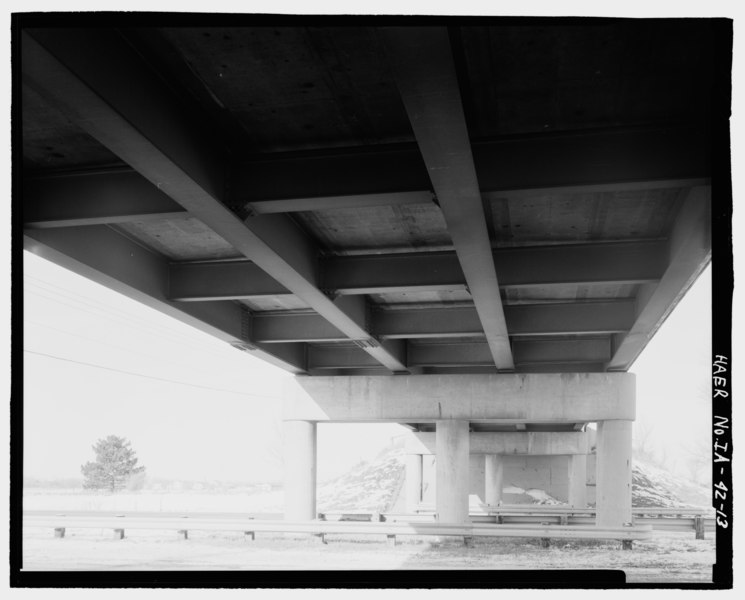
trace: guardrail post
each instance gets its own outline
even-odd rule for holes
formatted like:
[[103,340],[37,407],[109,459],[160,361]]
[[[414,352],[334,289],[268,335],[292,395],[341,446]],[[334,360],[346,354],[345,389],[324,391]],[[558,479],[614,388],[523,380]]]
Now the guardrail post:
[[695,530],[695,539],[701,539],[701,540],[705,539],[705,531],[704,516],[695,516],[695,522],[694,520]]
[[178,530],[177,534],[183,539],[186,540],[188,540],[188,530]]
[[59,528],[55,528],[54,530],[54,534],[55,538],[64,538],[65,536],[65,529],[66,528],[63,527]]
[[[621,540],[622,544],[622,549],[625,550],[632,550],[633,548],[633,543],[631,539],[623,539],[625,540]],[[633,519],[631,522],[627,522],[623,523],[623,527],[632,527],[633,525]]]
[[[544,548],[549,548],[550,546],[550,538],[546,537],[542,537],[541,539],[540,537],[541,547]],[[546,521],[542,522],[541,521],[541,526],[545,527],[549,525],[550,523]]]
[[250,535],[252,541],[256,540],[255,539],[255,532],[253,531],[244,531],[244,536],[248,537]]
[[323,544],[327,544],[326,535],[325,533],[319,533],[318,536],[320,540]]
[[114,529],[114,538],[117,539],[124,539],[125,535],[125,530],[123,529]]
[[389,546],[396,546],[396,535],[387,535],[387,542]]

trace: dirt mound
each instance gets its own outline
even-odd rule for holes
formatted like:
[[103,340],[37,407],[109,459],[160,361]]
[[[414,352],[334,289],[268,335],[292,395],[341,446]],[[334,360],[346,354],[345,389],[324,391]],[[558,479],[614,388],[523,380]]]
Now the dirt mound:
[[707,506],[711,504],[710,498],[711,494],[709,489],[689,479],[675,475],[663,468],[635,458],[632,473],[632,505],[642,507]]
[[[390,511],[402,489],[405,473],[405,455],[403,449],[399,446],[386,448],[372,461],[359,464],[347,473],[319,488],[318,493],[318,511],[340,511],[383,512]],[[640,507],[708,506],[710,493],[707,488],[685,478],[674,475],[664,469],[635,458],[632,474],[632,506]],[[555,505],[563,503],[542,489],[524,489],[514,486],[504,488],[504,503],[509,504],[536,504]]]
[[361,463],[342,476],[318,488],[317,503],[319,512],[334,511],[384,512],[389,511],[398,494],[403,481],[405,456],[401,448],[389,448],[380,453],[373,461]]

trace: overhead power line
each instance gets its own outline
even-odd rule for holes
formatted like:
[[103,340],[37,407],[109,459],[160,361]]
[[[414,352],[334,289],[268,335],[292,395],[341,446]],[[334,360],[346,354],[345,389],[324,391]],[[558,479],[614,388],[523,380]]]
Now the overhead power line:
[[[26,281],[24,293],[40,297],[99,318],[107,319],[124,326],[130,331],[138,330],[148,335],[168,340],[176,344],[189,347],[220,358],[224,357],[221,353],[203,344],[199,344],[196,338],[163,324],[158,324],[122,310],[114,308],[81,295],[71,292],[53,284],[42,283],[64,290],[63,292],[51,290],[32,282]],[[29,284],[47,293],[40,293],[29,288]],[[25,274],[23,278],[32,278]],[[74,303],[65,302],[63,298]]]
[[185,386],[213,391],[260,398],[277,399],[277,397],[273,396],[243,392],[218,388],[196,384],[138,373],[72,359],[35,351],[27,349],[23,349],[24,352],[66,362],[68,362],[118,373],[133,376],[164,382],[172,383]]

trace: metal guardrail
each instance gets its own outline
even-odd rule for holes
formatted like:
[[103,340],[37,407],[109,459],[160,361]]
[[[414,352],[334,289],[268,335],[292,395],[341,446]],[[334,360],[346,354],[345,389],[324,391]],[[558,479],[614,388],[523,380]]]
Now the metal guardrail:
[[[657,517],[633,516],[634,525],[650,525],[654,531],[679,532],[697,531],[697,539],[704,539],[704,531],[715,532],[715,518],[703,517]],[[595,516],[565,516],[554,514],[543,515],[539,514],[498,515],[472,514],[470,518],[472,522],[481,523],[525,524],[547,522],[554,524],[579,525],[595,525]],[[385,514],[381,516],[386,521],[427,522],[434,522],[435,515],[421,513],[416,515],[400,514]]]
[[[471,521],[506,523],[530,523],[548,521],[563,524],[590,524],[595,522],[596,509],[551,505],[504,505],[497,507],[484,506],[477,512],[471,514]],[[632,507],[633,524],[650,524],[654,530],[673,532],[695,531],[696,539],[705,539],[705,531],[715,532],[715,514],[713,509],[698,507]],[[417,513],[419,517],[434,518],[434,506],[421,503]],[[396,518],[389,514],[388,518]]]
[[599,528],[592,525],[510,524],[479,523],[455,524],[428,522],[400,522],[324,521],[320,520],[299,522],[261,520],[243,516],[238,518],[230,516],[213,517],[176,515],[144,516],[134,514],[117,516],[100,516],[64,514],[53,515],[25,512],[23,526],[54,529],[56,537],[64,537],[67,528],[113,529],[115,537],[122,539],[126,529],[175,529],[186,540],[190,530],[227,531],[240,531],[254,538],[257,532],[311,534],[320,536],[323,542],[328,534],[385,535],[389,542],[395,544],[397,536],[455,536],[463,538],[468,545],[474,537],[517,537],[540,538],[543,546],[548,546],[550,539],[608,539],[621,541],[624,548],[630,549],[632,540],[649,539],[653,529],[648,525],[617,528]]
[[[520,504],[516,505],[509,505],[491,506],[483,505],[471,514],[488,514],[492,515],[507,514],[532,514],[536,513],[545,514],[595,515],[597,509],[590,507],[579,508],[563,505],[551,505]],[[632,514],[640,516],[644,515],[651,516],[694,516],[715,517],[715,512],[712,508],[698,507],[632,507]],[[435,512],[434,504],[420,504],[416,512]]]

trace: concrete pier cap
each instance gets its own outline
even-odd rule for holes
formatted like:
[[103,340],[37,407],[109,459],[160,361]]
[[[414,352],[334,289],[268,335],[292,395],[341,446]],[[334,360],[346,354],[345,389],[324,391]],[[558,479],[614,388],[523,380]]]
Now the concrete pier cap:
[[[471,455],[523,455],[527,456],[574,455],[585,455],[591,452],[595,437],[593,431],[581,432],[470,432],[469,437],[469,449]],[[436,446],[435,433],[425,432],[411,432],[405,436],[405,450],[407,454],[415,454],[424,455],[436,453]]]
[[297,376],[292,391],[287,393],[283,408],[283,419],[323,422],[435,422],[445,420],[461,420],[506,423],[569,423],[635,419],[635,375],[631,373],[563,373],[557,374],[432,375],[384,376]]

